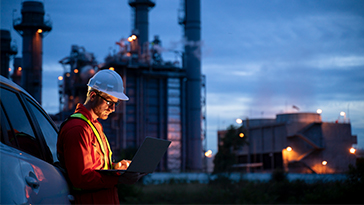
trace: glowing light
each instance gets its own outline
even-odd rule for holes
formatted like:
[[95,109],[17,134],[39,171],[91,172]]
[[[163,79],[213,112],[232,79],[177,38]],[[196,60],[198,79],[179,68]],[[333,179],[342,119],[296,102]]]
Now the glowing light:
[[130,42],[136,40],[137,39],[136,35],[131,35],[133,36],[128,37],[128,41]]
[[114,67],[110,67],[109,70],[113,70],[114,71],[115,70]]
[[240,133],[239,136],[241,138],[243,138],[245,136],[244,133]]
[[37,32],[38,33],[42,33],[42,29],[38,29]]
[[291,148],[290,146],[285,149],[288,151],[292,151],[292,146]]
[[79,72],[77,68],[76,70],[75,68],[74,73],[78,73]]
[[327,161],[322,161],[322,165],[326,166],[327,165]]
[[349,151],[351,154],[355,154],[356,150],[356,149],[352,147],[352,148],[349,149]]
[[66,77],[70,77],[70,73],[66,73]]
[[341,111],[340,114],[340,116],[345,116],[347,114],[345,112]]
[[322,112],[322,109],[317,109],[316,113],[317,112],[319,114],[323,113]]
[[213,157],[212,156],[212,152],[213,151],[209,150],[205,152],[205,156],[209,158]]
[[8,71],[11,72],[11,68],[8,68]]
[[21,71],[22,69],[22,67],[18,67],[18,71]]
[[236,118],[236,123],[241,124],[242,124],[243,120],[239,118],[237,120]]
[[59,76],[58,79],[58,80],[62,81],[63,80],[63,76]]

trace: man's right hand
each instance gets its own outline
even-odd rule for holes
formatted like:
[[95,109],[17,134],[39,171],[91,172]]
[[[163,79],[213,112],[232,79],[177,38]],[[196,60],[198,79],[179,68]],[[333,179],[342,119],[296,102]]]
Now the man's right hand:
[[114,168],[113,166],[114,169],[125,170],[127,169],[131,162],[130,160],[122,160],[119,162],[114,164]]
[[123,184],[130,184],[128,185],[134,184],[142,177],[148,174],[142,173],[130,172],[126,172],[124,173],[123,174],[119,176],[118,183]]

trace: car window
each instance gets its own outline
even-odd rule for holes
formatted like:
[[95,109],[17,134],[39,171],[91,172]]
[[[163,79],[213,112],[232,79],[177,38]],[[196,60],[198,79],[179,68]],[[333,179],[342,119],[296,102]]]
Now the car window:
[[52,125],[41,110],[27,99],[28,104],[29,102],[29,107],[30,107],[38,122],[40,129],[49,148],[52,154],[54,163],[55,162],[58,161],[57,158],[57,153],[56,149],[57,137],[58,134],[54,127]]
[[1,110],[0,116],[1,114],[1,121],[0,119],[1,125],[0,124],[1,138],[1,142],[4,142],[2,143],[10,145],[13,147],[17,147],[17,144],[14,133],[13,132],[3,111],[3,109],[1,105],[0,107],[0,112]]
[[[1,102],[4,109],[4,115],[6,116],[4,120],[8,120],[10,125],[10,130],[7,130],[8,133],[13,133],[8,136],[14,136],[14,140],[16,141],[17,148],[21,150],[39,158],[42,158],[42,154],[40,145],[39,141],[34,133],[33,128],[31,125],[17,94],[6,89],[1,88]],[[14,143],[9,145],[14,146]]]

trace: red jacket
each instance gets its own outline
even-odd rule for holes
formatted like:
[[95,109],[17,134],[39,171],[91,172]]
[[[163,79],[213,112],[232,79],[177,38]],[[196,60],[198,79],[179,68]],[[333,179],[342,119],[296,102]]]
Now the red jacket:
[[[119,204],[119,202],[116,185],[118,181],[117,176],[112,176],[102,175],[94,170],[102,169],[104,165],[104,156],[101,150],[101,148],[93,131],[86,121],[76,118],[70,118],[63,126],[60,131],[57,143],[57,151],[60,163],[66,170],[73,187],[80,189],[82,189],[82,192],[73,194],[75,197],[75,204]],[[104,143],[104,147],[107,148],[102,126],[97,120],[93,120],[90,113],[82,104],[78,104],[74,113],[81,113],[88,119],[91,121],[98,131]]]

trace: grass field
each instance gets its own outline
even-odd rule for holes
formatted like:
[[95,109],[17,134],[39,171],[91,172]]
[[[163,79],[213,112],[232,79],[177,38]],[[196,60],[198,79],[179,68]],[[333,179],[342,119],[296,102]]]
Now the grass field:
[[309,184],[302,181],[297,181],[289,182],[285,180],[281,181],[260,182],[244,181],[237,183],[232,183],[228,181],[217,181],[208,184],[190,183],[176,183],[153,185],[144,185],[140,184],[129,186],[124,186],[120,187],[120,199],[122,204],[214,204],[349,204],[362,203],[363,199],[364,187],[362,183],[352,183],[348,181],[342,182],[318,182]]

